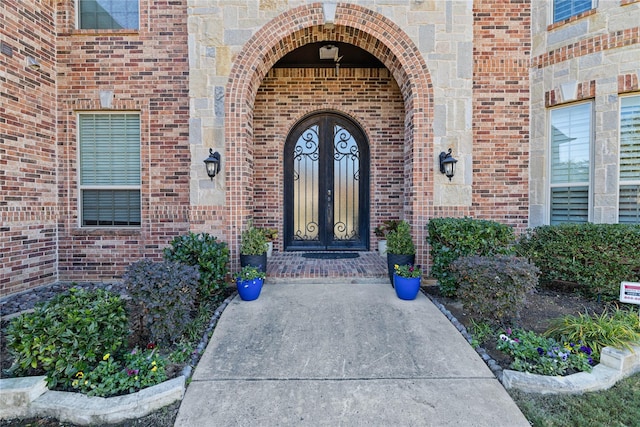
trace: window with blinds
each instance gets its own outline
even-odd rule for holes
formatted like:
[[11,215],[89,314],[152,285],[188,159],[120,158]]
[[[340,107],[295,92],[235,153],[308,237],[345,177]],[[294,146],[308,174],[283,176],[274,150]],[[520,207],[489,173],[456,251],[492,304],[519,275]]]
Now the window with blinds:
[[592,9],[593,7],[593,0],[553,0],[553,23],[563,21],[571,17]]
[[640,96],[629,96],[620,99],[620,169],[619,208],[619,223],[623,223],[640,224]]
[[140,114],[126,113],[116,114],[79,114],[78,119],[79,143],[79,170],[81,217],[81,226],[141,226],[141,206],[140,185],[141,181],[140,146]]
[[566,222],[587,222],[589,218],[590,172],[592,131],[591,127],[592,107],[590,102],[551,110],[550,149],[551,156],[550,163],[550,224],[556,224]]
[[139,29],[139,0],[78,0],[78,25],[80,29]]

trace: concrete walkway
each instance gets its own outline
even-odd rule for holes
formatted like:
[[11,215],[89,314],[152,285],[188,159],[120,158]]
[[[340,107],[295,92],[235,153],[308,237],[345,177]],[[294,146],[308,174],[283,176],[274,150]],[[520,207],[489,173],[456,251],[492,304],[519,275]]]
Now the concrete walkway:
[[415,301],[399,301],[389,284],[331,284],[266,284],[258,301],[245,302],[236,297],[222,314],[213,336],[195,372],[179,411],[175,425],[182,427],[205,426],[362,426],[526,426],[530,425],[495,377],[468,343],[432,303],[421,293]]

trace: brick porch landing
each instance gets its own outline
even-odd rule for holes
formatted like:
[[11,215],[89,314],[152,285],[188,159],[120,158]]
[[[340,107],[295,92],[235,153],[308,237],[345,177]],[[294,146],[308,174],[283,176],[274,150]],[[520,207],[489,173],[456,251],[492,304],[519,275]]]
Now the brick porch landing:
[[386,258],[379,256],[377,252],[357,252],[360,257],[343,259],[312,259],[303,257],[304,252],[274,252],[272,256],[268,258],[267,267],[267,280],[272,283],[297,281],[306,282],[316,282],[320,279],[324,282],[333,282],[337,281],[355,283],[364,281],[369,282],[388,282]]

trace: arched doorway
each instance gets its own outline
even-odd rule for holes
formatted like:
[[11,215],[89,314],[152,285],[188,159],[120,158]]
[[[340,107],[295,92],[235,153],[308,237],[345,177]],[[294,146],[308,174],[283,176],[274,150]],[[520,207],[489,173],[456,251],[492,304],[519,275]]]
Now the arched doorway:
[[[255,197],[254,163],[253,152],[255,142],[254,115],[256,95],[265,77],[280,58],[299,47],[312,42],[340,40],[366,50],[380,60],[392,75],[401,93],[404,105],[402,117],[404,123],[402,156],[404,160],[402,194],[402,217],[412,222],[419,263],[426,264],[428,260],[425,245],[427,219],[434,216],[433,199],[433,170],[425,162],[433,152],[433,89],[430,75],[423,56],[413,41],[399,26],[382,15],[363,6],[350,3],[338,3],[331,28],[324,25],[325,17],[321,2],[297,7],[279,15],[256,32],[234,59],[225,94],[224,128],[226,176],[226,210],[224,215],[228,222],[226,233],[231,253],[237,254],[241,232],[255,215],[254,203]],[[342,110],[343,104],[327,104],[324,108]],[[237,265],[238,259],[235,254],[232,260],[232,269]]]
[[325,111],[307,117],[294,126],[287,139],[284,150],[284,198],[285,204],[284,245],[286,250],[369,250],[369,146],[364,132],[354,121],[341,114]]

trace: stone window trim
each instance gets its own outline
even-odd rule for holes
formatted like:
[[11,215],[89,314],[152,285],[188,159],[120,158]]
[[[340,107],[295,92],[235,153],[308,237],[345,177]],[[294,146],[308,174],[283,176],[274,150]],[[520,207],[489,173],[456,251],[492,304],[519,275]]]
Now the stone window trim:
[[640,73],[628,73],[630,74],[618,75],[618,94],[625,94],[638,91],[640,90]]
[[70,30],[69,34],[60,34],[63,36],[67,35],[74,36],[136,36],[140,35],[140,31],[133,29],[76,29],[78,28]]
[[579,20],[595,14],[596,12],[596,8],[591,9],[572,16],[564,20],[553,23],[547,26],[547,31],[552,31],[560,27],[572,24]]
[[569,83],[565,86],[555,88],[549,91],[545,92],[545,107],[548,108],[570,103],[594,99],[596,94],[596,80],[590,80],[592,81],[576,82]]
[[121,227],[82,227],[78,226],[69,231],[72,236],[142,236],[142,231],[141,227],[119,228]]
[[599,52],[610,49],[625,47],[640,43],[640,26],[598,35],[569,44],[532,58],[531,67],[540,69],[575,58]]

